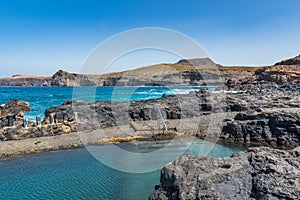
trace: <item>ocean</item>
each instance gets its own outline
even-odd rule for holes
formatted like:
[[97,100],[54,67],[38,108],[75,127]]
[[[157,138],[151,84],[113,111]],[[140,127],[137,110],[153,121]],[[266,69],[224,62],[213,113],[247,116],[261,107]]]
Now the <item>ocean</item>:
[[[208,86],[197,86],[175,87],[161,87],[143,86],[141,87],[85,87],[81,88],[71,87],[0,87],[0,104],[5,104],[9,102],[9,100],[14,99],[22,100],[30,103],[31,111],[32,112],[24,113],[24,116],[30,120],[35,120],[35,117],[39,115],[39,116],[44,117],[44,111],[48,108],[54,106],[58,106],[62,104],[65,100],[80,100],[92,102],[98,100],[111,100],[118,101],[143,100],[147,99],[160,98],[163,94],[172,95],[181,94],[185,94],[193,90],[196,90]],[[214,88],[213,86],[208,88]]]

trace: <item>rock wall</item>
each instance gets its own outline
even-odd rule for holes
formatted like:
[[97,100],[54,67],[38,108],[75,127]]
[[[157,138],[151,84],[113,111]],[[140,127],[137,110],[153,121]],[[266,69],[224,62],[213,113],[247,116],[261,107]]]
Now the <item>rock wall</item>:
[[155,187],[155,191],[151,194],[149,199],[169,200],[174,199],[234,199],[238,200],[243,199],[300,199],[300,147],[289,151],[272,149],[264,147],[249,149],[247,153],[238,153],[229,158],[196,157],[188,155],[182,156],[176,160],[168,164],[162,169],[161,174],[160,184]]

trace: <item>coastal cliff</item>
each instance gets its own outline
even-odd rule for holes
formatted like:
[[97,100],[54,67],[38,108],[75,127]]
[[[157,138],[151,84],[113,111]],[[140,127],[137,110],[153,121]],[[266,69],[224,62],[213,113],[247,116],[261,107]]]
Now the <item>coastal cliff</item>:
[[300,199],[300,147],[290,150],[279,150],[262,147],[258,148],[250,148],[247,153],[238,153],[229,158],[196,157],[188,155],[182,156],[176,160],[166,165],[161,172],[160,184],[156,186],[155,191],[151,194],[149,199],[154,200],[197,199],[265,199]]
[[119,72],[114,72],[102,74],[81,74],[71,73],[61,70],[57,71],[52,77],[48,77],[28,76],[18,75],[8,78],[0,78],[0,86],[57,86],[61,87],[70,86],[134,86],[147,85],[151,86],[162,85],[170,86],[183,85],[196,85],[209,84],[212,79],[215,84],[221,83],[225,80],[230,79],[238,79],[250,76],[260,67],[225,67],[215,64],[210,58],[202,58],[200,59],[195,59],[181,60],[177,63],[171,64],[164,63],[151,66],[143,67],[136,69]]
[[29,76],[19,75],[15,75],[9,78],[0,78],[0,86],[51,86],[51,79],[50,77],[38,76]]

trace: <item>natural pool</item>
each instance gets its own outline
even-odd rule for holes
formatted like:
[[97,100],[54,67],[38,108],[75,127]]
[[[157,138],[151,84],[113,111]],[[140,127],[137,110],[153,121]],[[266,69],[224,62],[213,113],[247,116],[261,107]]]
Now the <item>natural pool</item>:
[[[124,172],[108,167],[93,157],[86,148],[76,148],[78,149],[62,150],[9,158],[0,160],[0,199],[99,199],[148,199],[150,192],[154,190],[154,186],[159,183],[160,169],[152,172],[144,173],[132,173]],[[161,149],[167,144],[171,143],[176,144],[167,149],[167,153],[163,155],[172,157],[182,150],[181,147],[182,141],[173,140],[171,141],[136,141],[118,144],[115,147],[128,151],[133,152],[147,153]],[[216,143],[208,155],[215,157],[220,157],[229,156],[236,152],[246,150],[245,146],[230,146]],[[105,154],[105,157],[117,161],[120,159],[116,153],[109,150],[115,144],[109,144],[105,145],[101,145],[99,154]],[[202,140],[195,139],[185,153],[195,155],[199,155],[199,149],[204,145]],[[142,163],[129,163],[132,165],[139,165]],[[160,162],[153,158],[152,163]],[[159,163],[163,165],[166,163]]]

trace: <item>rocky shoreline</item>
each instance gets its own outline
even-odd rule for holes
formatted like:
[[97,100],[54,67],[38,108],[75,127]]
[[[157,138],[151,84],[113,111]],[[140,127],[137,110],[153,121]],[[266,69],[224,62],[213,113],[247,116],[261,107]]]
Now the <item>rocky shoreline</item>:
[[186,156],[182,156],[173,162],[168,164],[162,169],[161,174],[160,184],[156,186],[155,191],[151,194],[149,199],[169,200],[174,199],[300,199],[300,147],[290,150],[278,150],[265,147],[258,148],[250,148],[247,153],[238,153],[229,158],[219,158]]
[[[68,135],[77,134],[91,136],[90,132],[98,130],[98,136],[110,143],[109,138],[120,137],[120,141],[133,140],[135,135],[138,139],[150,139],[160,135],[165,137],[184,136],[195,136],[203,139],[216,141],[220,140],[244,143],[254,143],[282,148],[291,148],[299,146],[300,140],[300,112],[298,95],[292,95],[288,89],[281,91],[278,87],[270,89],[269,85],[264,85],[262,91],[259,97],[257,93],[251,94],[248,90],[238,93],[227,93],[221,103],[215,100],[220,94],[216,91],[202,90],[191,92],[187,95],[179,95],[163,96],[162,98],[142,101],[122,102],[99,101],[92,103],[73,101],[65,101],[63,105],[49,108],[45,112],[45,117],[38,126],[35,122],[28,122],[28,127],[24,127],[23,113],[30,110],[29,105],[25,102],[14,100],[1,107],[0,130],[0,140],[1,145],[16,143],[25,140],[35,139],[37,143],[45,138],[53,138],[61,136],[66,138],[65,144],[61,144],[60,147],[44,147],[31,152],[53,149],[66,148],[74,146],[83,146],[82,141],[78,140],[74,143],[68,139]],[[14,115],[14,126],[8,126],[8,114]],[[164,120],[166,127],[157,125],[158,120]],[[120,126],[124,129],[117,135],[113,135]],[[1,148],[0,154],[7,155],[6,148]],[[100,135],[103,130],[107,131],[105,135]],[[161,118],[160,117],[157,108],[160,108]],[[37,145],[27,144],[33,148]],[[290,85],[295,88],[299,85]],[[22,149],[18,152],[27,152]],[[118,139],[112,139],[118,143]],[[88,140],[87,144],[92,143]]]
[[220,138],[237,142],[244,142],[255,141],[261,144],[269,144],[275,147],[285,147],[292,150],[282,150],[264,147],[250,148],[247,153],[238,153],[229,158],[220,158],[183,156],[168,164],[162,169],[161,174],[160,184],[155,187],[155,191],[150,195],[149,199],[158,199],[162,200],[167,199],[300,199],[300,149],[299,144],[300,138],[299,99],[300,85],[299,64],[300,56],[277,63],[274,66],[258,69],[253,76],[239,80],[228,80],[227,87],[236,91],[243,91],[244,95],[236,95],[232,98],[241,102],[240,111],[234,118],[226,120],[221,133]]
[[[288,90],[282,92],[276,88],[259,94],[246,92],[227,94],[219,100],[220,94],[215,91],[203,90],[191,92],[186,95],[165,95],[161,98],[141,101],[121,102],[99,101],[90,103],[75,101],[67,101],[61,106],[51,107],[45,111],[45,118],[39,126],[33,122],[28,122],[28,127],[24,128],[24,122],[22,113],[27,111],[31,108],[25,102],[17,101],[12,101],[3,107],[1,111],[1,115],[0,140],[4,141],[11,140],[20,140],[28,138],[59,135],[73,132],[109,128],[126,125],[128,125],[128,135],[141,135],[145,133],[152,136],[163,132],[163,125],[159,128],[156,121],[163,120],[167,127],[168,131],[173,133],[199,136],[203,138],[214,137],[218,139],[229,140],[233,140],[237,142],[256,142],[273,146],[290,148],[299,146],[300,124],[299,106],[300,106],[299,96],[296,94],[292,96]],[[14,116],[14,126],[8,126],[7,112]],[[207,130],[212,128],[210,124],[216,126],[214,132]]]

